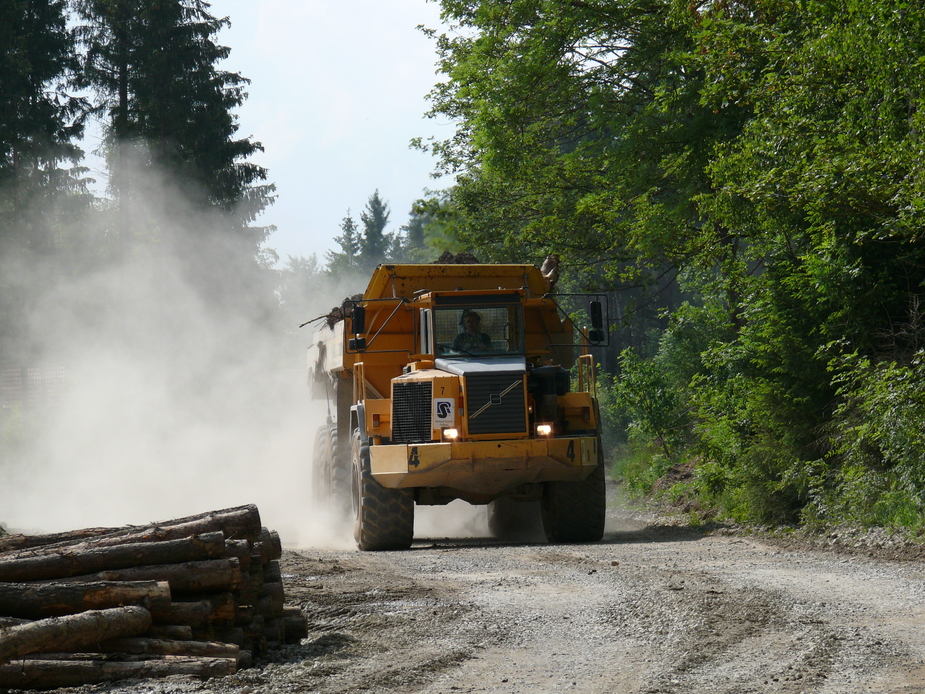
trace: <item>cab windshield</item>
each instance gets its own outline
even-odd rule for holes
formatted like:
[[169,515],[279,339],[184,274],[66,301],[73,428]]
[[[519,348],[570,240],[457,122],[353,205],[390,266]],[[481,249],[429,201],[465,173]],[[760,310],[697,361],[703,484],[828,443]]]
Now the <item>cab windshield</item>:
[[437,357],[499,355],[522,354],[521,308],[519,304],[505,305],[497,305],[490,306],[480,306],[474,305],[465,307],[441,308],[434,309],[434,324],[435,352]]

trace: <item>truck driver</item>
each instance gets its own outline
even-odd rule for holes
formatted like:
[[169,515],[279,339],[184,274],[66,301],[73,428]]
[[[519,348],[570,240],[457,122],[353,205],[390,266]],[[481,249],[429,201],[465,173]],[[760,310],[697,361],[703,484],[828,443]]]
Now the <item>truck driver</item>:
[[453,342],[452,348],[456,351],[469,352],[479,352],[490,351],[492,346],[491,340],[489,336],[481,331],[481,318],[480,314],[467,308],[463,313],[460,320],[461,331],[456,337]]

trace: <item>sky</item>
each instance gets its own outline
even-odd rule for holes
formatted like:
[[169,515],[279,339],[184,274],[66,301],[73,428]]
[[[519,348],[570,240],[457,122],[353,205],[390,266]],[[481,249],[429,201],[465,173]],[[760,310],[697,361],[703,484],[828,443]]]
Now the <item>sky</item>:
[[428,119],[426,95],[438,79],[433,41],[415,27],[439,27],[439,6],[425,0],[278,0],[259,2],[252,0],[213,0],[212,14],[229,17],[232,26],[221,33],[218,40],[232,50],[223,67],[251,79],[248,101],[238,110],[240,133],[262,143],[266,151],[251,160],[269,169],[269,180],[277,185],[278,199],[257,222],[278,226],[266,245],[277,250],[283,264],[288,256],[317,254],[322,262],[325,251],[336,246],[333,240],[348,209],[357,220],[370,195],[377,189],[392,210],[387,231],[397,231],[407,220],[411,204],[427,190],[446,186],[430,176],[435,166],[431,155],[409,148],[411,137],[450,136],[453,127],[447,119]]

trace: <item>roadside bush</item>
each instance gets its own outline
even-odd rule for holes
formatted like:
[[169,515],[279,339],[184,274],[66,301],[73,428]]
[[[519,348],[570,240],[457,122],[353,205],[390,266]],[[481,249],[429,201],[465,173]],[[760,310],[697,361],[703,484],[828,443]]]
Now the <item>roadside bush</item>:
[[907,365],[892,360],[878,363],[854,354],[835,360],[832,366],[839,399],[832,424],[830,463],[826,479],[818,481],[805,515],[809,522],[836,522],[893,527],[925,528],[925,368],[925,351],[918,351]]

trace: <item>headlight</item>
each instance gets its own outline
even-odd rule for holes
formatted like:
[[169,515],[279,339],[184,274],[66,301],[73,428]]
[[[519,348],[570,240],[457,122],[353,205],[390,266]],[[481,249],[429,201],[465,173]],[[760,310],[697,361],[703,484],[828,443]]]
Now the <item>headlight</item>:
[[459,437],[459,431],[455,428],[447,428],[442,430],[443,438],[447,440],[453,440]]
[[539,424],[536,428],[536,433],[540,436],[547,436],[551,435],[552,431],[552,424]]

